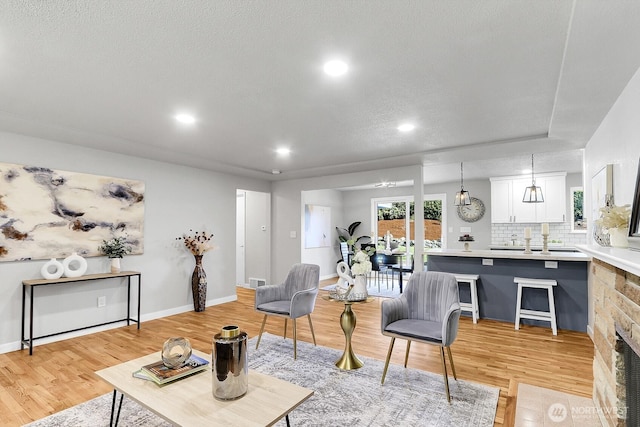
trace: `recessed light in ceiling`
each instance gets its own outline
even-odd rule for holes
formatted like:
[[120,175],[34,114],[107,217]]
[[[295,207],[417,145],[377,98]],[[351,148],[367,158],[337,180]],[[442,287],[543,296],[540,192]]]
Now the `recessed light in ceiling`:
[[345,62],[338,60],[333,60],[325,63],[324,66],[324,72],[329,75],[335,77],[340,76],[346,74],[348,70],[348,66]]
[[281,171],[277,169],[273,169],[272,172],[273,175],[277,175],[281,174]]
[[192,124],[195,122],[195,118],[191,115],[182,113],[183,114],[176,114],[175,119],[179,122],[185,124]]
[[282,147],[275,150],[278,155],[284,156],[288,156],[291,152],[290,148]]
[[533,171],[530,169],[524,169],[520,172],[523,174],[529,174]]
[[398,131],[403,132],[409,132],[414,130],[416,126],[410,123],[404,123],[397,127]]

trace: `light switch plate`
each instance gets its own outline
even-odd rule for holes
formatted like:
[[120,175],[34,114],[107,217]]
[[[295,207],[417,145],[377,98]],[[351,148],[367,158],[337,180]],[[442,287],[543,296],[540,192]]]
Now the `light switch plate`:
[[493,266],[493,259],[482,259],[482,265],[489,266]]
[[290,238],[294,239],[295,238],[297,237],[297,232],[295,231],[290,231]]
[[557,269],[558,267],[558,262],[556,261],[545,261],[545,268],[550,269]]

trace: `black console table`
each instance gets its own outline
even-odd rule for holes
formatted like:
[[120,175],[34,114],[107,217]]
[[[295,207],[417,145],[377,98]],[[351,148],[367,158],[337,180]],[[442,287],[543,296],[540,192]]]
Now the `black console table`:
[[[108,273],[94,274],[77,277],[68,277],[56,279],[36,279],[23,281],[22,300],[22,317],[21,340],[21,350],[25,346],[29,346],[29,354],[32,355],[33,351],[33,340],[77,331],[119,322],[126,321],[128,326],[132,320],[137,323],[137,329],[140,329],[140,309],[141,273],[134,271],[124,271],[119,273]],[[34,292],[36,287],[86,281],[127,277],[127,313],[125,318],[102,323],[64,331],[36,337],[33,336],[33,318]],[[130,308],[131,302],[131,277],[137,276],[138,293],[137,312],[137,319],[131,318]],[[25,336],[25,321],[26,295],[28,289],[30,296],[29,323],[29,335],[28,340]]]

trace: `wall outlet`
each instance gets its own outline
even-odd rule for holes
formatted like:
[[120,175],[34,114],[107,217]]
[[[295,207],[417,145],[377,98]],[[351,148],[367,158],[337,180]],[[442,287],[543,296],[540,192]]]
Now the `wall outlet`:
[[97,302],[98,308],[105,307],[106,305],[106,296],[101,296],[99,297]]
[[558,262],[556,261],[545,261],[545,268],[550,269],[557,269],[558,267]]
[[487,266],[493,266],[493,259],[482,259],[482,265]]

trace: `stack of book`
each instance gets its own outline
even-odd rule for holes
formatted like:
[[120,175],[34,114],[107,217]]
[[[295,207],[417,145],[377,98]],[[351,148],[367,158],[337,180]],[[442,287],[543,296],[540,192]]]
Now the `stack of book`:
[[134,377],[152,381],[160,385],[168,383],[205,370],[208,368],[209,361],[193,354],[192,354],[188,360],[181,366],[177,368],[169,368],[164,365],[162,361],[155,362],[145,366],[132,373]]

